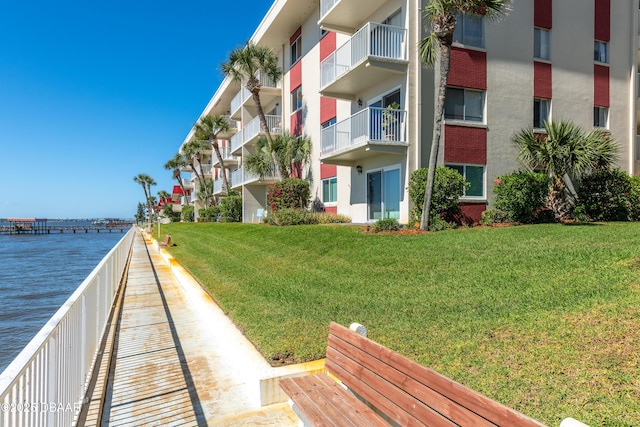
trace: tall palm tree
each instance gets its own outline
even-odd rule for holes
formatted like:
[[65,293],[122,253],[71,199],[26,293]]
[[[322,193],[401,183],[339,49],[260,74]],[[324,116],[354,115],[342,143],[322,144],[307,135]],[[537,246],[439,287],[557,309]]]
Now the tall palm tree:
[[145,196],[145,200],[147,204],[148,212],[149,223],[153,222],[152,221],[152,211],[153,207],[151,203],[151,186],[156,184],[155,180],[150,176],[146,174],[139,174],[133,178],[135,182],[141,185],[143,189]]
[[181,172],[183,168],[187,165],[187,162],[184,155],[180,153],[176,153],[170,160],[165,163],[164,168],[172,171],[173,178],[177,180],[180,187],[187,203],[188,206],[190,202],[189,196],[184,186],[182,179]]
[[195,126],[195,131],[196,139],[205,139],[210,142],[220,164],[221,173],[223,181],[223,192],[227,192],[229,188],[229,184],[222,154],[221,154],[217,135],[221,132],[226,132],[230,128],[228,120],[224,116],[218,115],[213,116],[205,115]]
[[428,229],[437,157],[441,142],[443,116],[444,112],[445,96],[450,67],[450,53],[458,15],[462,13],[490,18],[496,18],[504,15],[509,12],[510,0],[431,0],[423,9],[425,22],[431,28],[431,32],[419,42],[419,51],[421,59],[425,65],[432,67],[439,61],[439,80],[436,106],[434,114],[434,126],[423,209],[420,228],[424,230]]
[[187,163],[193,171],[199,184],[199,187],[205,189],[205,205],[208,207],[210,196],[206,190],[206,181],[201,169],[202,162],[204,157],[203,152],[209,148],[209,143],[199,140],[193,140],[186,143],[182,146],[181,151],[184,156]]
[[545,134],[535,133],[533,128],[524,129],[514,134],[513,141],[520,149],[518,160],[531,170],[543,170],[550,178],[550,186],[548,200],[548,206],[553,212],[557,220],[563,220],[568,218],[570,209],[570,203],[567,192],[567,182],[571,183],[571,178],[578,178],[597,169],[605,169],[610,167],[616,162],[619,147],[616,141],[612,139],[608,130],[598,129],[588,132],[583,131],[580,127],[568,121],[544,122]]
[[[249,41],[244,47],[239,47],[233,50],[230,54],[228,62],[222,64],[222,71],[228,76],[237,81],[244,81],[246,85],[246,89],[251,93],[256,106],[262,130],[266,137],[270,147],[273,143],[273,140],[266,119],[259,95],[261,87],[258,77],[258,73],[267,76],[275,82],[279,81],[283,73],[283,69],[279,66],[276,54],[269,48],[265,46],[258,46]],[[273,160],[280,179],[284,176],[283,169],[275,155],[275,151],[271,150],[273,154]]]

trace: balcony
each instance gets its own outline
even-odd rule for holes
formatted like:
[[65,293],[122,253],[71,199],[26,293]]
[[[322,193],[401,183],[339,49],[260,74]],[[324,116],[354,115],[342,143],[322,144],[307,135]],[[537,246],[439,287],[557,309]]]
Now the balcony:
[[229,174],[230,180],[230,184],[231,188],[233,188],[240,187],[243,183],[243,168],[238,168],[238,169],[231,171],[230,176]]
[[321,62],[321,95],[336,98],[354,100],[356,94],[389,78],[407,72],[407,62],[406,29],[399,27],[375,23],[368,23],[358,31],[349,40]]
[[191,180],[192,179],[182,178],[182,185],[186,190],[191,189],[193,188],[193,184]]
[[354,166],[358,161],[381,154],[388,154],[405,155],[408,145],[406,133],[407,112],[403,110],[396,110],[374,107],[370,107],[353,115],[349,118],[323,129],[321,137],[322,144],[320,157],[323,163],[348,166]]
[[[259,117],[255,117],[244,126],[241,133],[235,135],[231,142],[231,155],[241,155],[241,147],[257,140],[259,136],[263,135]],[[265,118],[269,129],[272,136],[278,134],[282,134],[281,120],[281,116],[277,115],[266,115]],[[240,142],[236,136],[241,134],[242,137]]]
[[[224,192],[223,189],[223,180],[221,177],[215,180],[214,181],[214,196],[227,195],[225,190]],[[229,185],[231,187],[233,187],[231,178],[228,175]]]
[[227,140],[237,133],[238,131],[237,121],[233,119],[232,119],[230,115],[227,115],[223,116],[226,120],[230,128],[226,131],[222,131],[217,134],[218,139]]
[[353,34],[361,23],[370,15],[384,4],[386,0],[320,0],[320,18],[318,23],[323,29],[347,34]]
[[200,165],[200,171],[203,176],[208,177],[212,176],[213,169],[212,165],[208,164],[204,164],[206,165]]
[[[272,102],[276,99],[281,98],[282,94],[281,86],[280,82],[275,82],[267,76],[262,76],[261,73],[257,73],[257,77],[260,83],[260,99],[262,105],[266,105]],[[242,83],[241,90],[234,97],[231,101],[230,106],[231,113],[230,118],[234,120],[241,120],[241,106],[256,106],[251,93],[246,88],[245,82]]]
[[243,168],[239,168],[231,172],[230,177],[230,184],[231,188],[236,188],[245,185],[249,185],[253,184],[260,185],[264,185],[274,183],[278,181],[277,174],[273,174],[266,176],[261,179],[259,175],[251,173]]
[[[232,154],[232,148],[228,143],[224,146],[220,146],[220,153],[222,158],[226,169],[232,165],[237,165],[238,161],[238,158]],[[212,165],[214,168],[221,167],[221,164],[216,154],[213,157]]]

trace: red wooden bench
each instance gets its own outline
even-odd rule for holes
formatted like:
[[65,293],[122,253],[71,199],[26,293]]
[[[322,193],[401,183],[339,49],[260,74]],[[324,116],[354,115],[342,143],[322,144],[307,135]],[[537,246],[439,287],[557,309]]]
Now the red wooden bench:
[[[325,366],[326,373],[282,379],[279,384],[290,398],[293,408],[305,425],[324,426],[495,426],[541,427],[543,424],[497,402],[405,357],[343,326],[331,322]],[[333,379],[328,374],[338,379],[346,388]]]

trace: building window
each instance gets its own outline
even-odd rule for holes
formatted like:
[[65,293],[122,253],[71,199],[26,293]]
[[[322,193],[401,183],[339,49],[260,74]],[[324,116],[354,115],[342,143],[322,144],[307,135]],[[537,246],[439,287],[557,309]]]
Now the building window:
[[608,44],[607,42],[595,40],[594,45],[594,61],[602,63],[609,63]]
[[546,60],[550,60],[550,32],[548,29],[536,28],[534,30],[534,58],[539,59]]
[[477,122],[484,122],[484,92],[475,90],[450,87],[446,89],[444,113],[445,119],[458,120]]
[[602,107],[594,106],[594,127],[599,128],[608,128],[608,114],[609,110],[608,107]]
[[335,124],[337,122],[335,117],[331,119],[326,121],[321,124],[321,128],[324,129],[330,126]]
[[302,54],[302,47],[301,36],[299,36],[291,45],[291,65],[293,65],[301,58]]
[[296,111],[302,108],[302,90],[300,85],[298,88],[294,89],[291,93],[291,105],[292,111]]
[[484,21],[481,16],[458,14],[457,17],[457,23],[454,32],[453,42],[467,46],[482,48],[484,48]]
[[484,166],[478,165],[457,165],[447,164],[446,166],[459,172],[470,185],[465,190],[463,197],[484,198]]
[[322,199],[323,203],[337,203],[337,177],[333,177],[326,179],[322,180]]
[[536,98],[534,101],[533,128],[543,128],[545,122],[549,121],[550,113],[550,108],[551,100],[547,99],[540,99]]

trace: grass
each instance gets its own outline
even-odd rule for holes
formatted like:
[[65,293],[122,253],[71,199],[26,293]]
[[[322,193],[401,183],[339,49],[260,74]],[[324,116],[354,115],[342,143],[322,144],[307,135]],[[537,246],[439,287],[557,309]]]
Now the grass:
[[367,326],[370,338],[530,416],[553,426],[569,415],[593,426],[640,425],[640,223],[612,223],[592,225],[546,225],[464,229],[421,235],[365,234],[355,227],[322,226],[270,227],[259,224],[170,224],[163,229],[176,245],[169,250],[202,284],[270,362],[311,360],[323,357],[330,320],[346,325],[356,321]]

